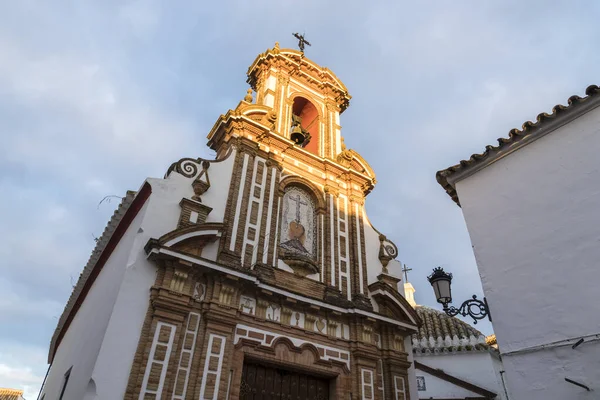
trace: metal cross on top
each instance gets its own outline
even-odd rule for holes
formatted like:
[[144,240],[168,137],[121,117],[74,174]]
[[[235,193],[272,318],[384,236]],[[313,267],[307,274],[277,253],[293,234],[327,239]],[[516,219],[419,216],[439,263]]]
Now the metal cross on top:
[[413,268],[407,268],[406,264],[404,264],[403,267],[402,272],[404,273],[405,279],[405,283],[409,282],[408,281],[408,272],[413,270],[411,269]]
[[304,38],[304,34],[294,33],[293,32],[293,36],[297,38],[299,42],[298,45],[299,48],[302,53],[304,52],[305,46],[306,45],[311,46],[311,44]]

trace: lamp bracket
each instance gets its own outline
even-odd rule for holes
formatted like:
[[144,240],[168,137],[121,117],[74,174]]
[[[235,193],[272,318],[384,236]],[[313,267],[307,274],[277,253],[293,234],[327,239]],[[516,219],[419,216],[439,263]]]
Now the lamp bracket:
[[455,316],[459,314],[464,317],[469,316],[474,320],[473,324],[477,324],[477,321],[488,317],[489,320],[492,321],[487,301],[484,297],[483,301],[478,299],[476,295],[472,295],[472,299],[467,300],[461,304],[461,306],[457,308],[453,306],[448,306],[448,302],[443,304],[443,309],[446,314],[450,316]]

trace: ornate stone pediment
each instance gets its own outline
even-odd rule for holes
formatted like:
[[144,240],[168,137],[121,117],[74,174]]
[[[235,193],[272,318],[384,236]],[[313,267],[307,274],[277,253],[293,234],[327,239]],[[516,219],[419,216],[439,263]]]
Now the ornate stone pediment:
[[[369,290],[372,297],[378,304],[380,313],[402,321],[406,321],[419,326],[421,325],[421,320],[414,308],[408,302],[390,283],[390,278],[395,279],[387,275],[381,274],[378,281],[369,285]],[[399,279],[395,278],[397,283]]]

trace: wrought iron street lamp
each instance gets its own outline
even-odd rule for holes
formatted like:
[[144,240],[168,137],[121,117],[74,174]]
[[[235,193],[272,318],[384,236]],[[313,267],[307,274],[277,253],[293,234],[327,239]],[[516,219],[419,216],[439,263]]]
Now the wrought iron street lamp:
[[451,288],[452,274],[444,271],[442,267],[436,267],[428,279],[434,290],[437,301],[443,305],[443,311],[450,316],[455,316],[459,314],[465,317],[468,315],[474,319],[474,324],[477,324],[477,321],[487,317],[492,321],[488,305],[486,299],[478,300],[476,295],[472,295],[472,299],[467,300],[458,308],[447,305],[452,302]]

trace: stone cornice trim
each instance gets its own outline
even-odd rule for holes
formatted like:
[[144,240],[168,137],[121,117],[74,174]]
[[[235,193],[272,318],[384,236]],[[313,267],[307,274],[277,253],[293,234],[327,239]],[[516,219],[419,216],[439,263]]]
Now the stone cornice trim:
[[404,312],[415,325],[419,326],[421,323],[420,319],[416,312],[405,299],[401,295],[396,292],[396,296],[392,293],[384,288],[379,288],[369,293],[372,295],[381,295],[391,300],[403,310]]
[[[223,223],[210,222],[202,224],[186,226],[172,231],[162,236],[158,239],[158,243],[167,247],[170,247],[182,241],[192,237],[205,236],[209,236],[220,237],[224,228]],[[153,241],[150,239],[149,243]]]
[[[209,138],[209,145],[222,139],[218,139],[221,131],[226,131],[226,127],[231,124],[242,121],[262,130],[264,136],[263,141],[267,139],[278,142],[286,149],[281,153],[284,158],[290,157],[294,159],[299,155],[303,156],[316,164],[322,164],[324,173],[326,171],[336,175],[336,178],[345,173],[349,173],[361,180],[369,182],[374,186],[376,182],[375,173],[371,167],[356,151],[352,150],[353,154],[363,165],[368,174],[362,173],[350,167],[344,167],[334,160],[316,155],[303,148],[296,146],[292,141],[277,133],[272,131],[267,127],[245,115],[235,115],[231,109],[225,115],[221,115],[211,130],[207,137]],[[268,158],[268,153],[263,150],[258,148],[258,142],[251,142],[257,146],[255,150],[264,158]],[[372,173],[372,176],[367,175]]]
[[193,257],[174,250],[155,245],[154,247],[148,250],[148,258],[153,256],[164,255],[176,258],[208,268],[222,273],[240,278],[255,284],[257,288],[266,290],[295,300],[314,305],[344,314],[355,314],[391,324],[410,331],[415,332],[419,329],[415,324],[411,324],[395,320],[376,313],[354,308],[345,308],[336,306],[317,299],[312,298],[296,294],[283,289],[266,284],[260,281],[256,276],[223,266],[209,260],[197,257]]
[[258,55],[247,71],[247,81],[253,89],[257,89],[257,82],[260,81],[263,70],[271,70],[276,71],[272,67],[282,68],[286,71],[290,78],[295,78],[313,87],[317,87],[321,86],[328,87],[332,92],[330,96],[331,100],[335,102],[341,113],[348,107],[351,97],[346,87],[342,82],[332,71],[325,67],[321,67],[313,61],[305,57],[304,53],[291,49],[280,49],[277,45],[276,47]]

